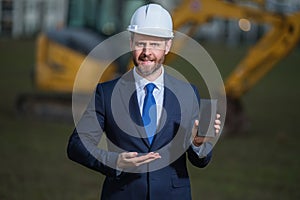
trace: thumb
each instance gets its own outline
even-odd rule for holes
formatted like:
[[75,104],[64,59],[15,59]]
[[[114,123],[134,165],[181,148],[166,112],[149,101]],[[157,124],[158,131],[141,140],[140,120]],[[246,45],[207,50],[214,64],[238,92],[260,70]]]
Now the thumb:
[[197,134],[198,130],[199,120],[195,120],[192,131],[192,139],[194,139]]

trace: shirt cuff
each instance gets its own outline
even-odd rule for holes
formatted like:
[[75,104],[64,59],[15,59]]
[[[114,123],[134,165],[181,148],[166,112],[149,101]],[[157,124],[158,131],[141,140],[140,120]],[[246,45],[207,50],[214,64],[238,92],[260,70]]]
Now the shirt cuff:
[[124,170],[118,167],[116,167],[116,175],[117,177],[121,175],[123,171]]
[[197,154],[199,158],[201,158],[205,157],[209,154],[213,147],[211,143],[210,142],[207,142],[203,143],[203,144],[199,146],[195,146],[193,143],[191,144],[193,151]]

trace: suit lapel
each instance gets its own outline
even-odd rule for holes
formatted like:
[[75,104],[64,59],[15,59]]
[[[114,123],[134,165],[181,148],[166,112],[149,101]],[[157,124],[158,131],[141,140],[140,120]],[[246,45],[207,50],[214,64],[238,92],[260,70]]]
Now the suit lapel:
[[129,115],[130,119],[129,120],[134,122],[132,123],[128,123],[128,126],[133,126],[135,127],[131,129],[137,131],[134,133],[130,133],[132,134],[136,137],[140,137],[144,144],[145,144],[149,147],[150,146],[149,141],[148,141],[146,132],[143,126],[143,123],[137,99],[137,93],[132,70],[122,76],[120,80],[120,85],[118,88],[120,95],[119,95],[124,106],[128,108]]
[[158,131],[153,141],[153,149],[159,148],[162,146],[167,145],[164,143],[172,141],[173,135],[174,137],[173,132],[168,131],[171,125],[172,127],[175,119],[181,120],[180,119],[180,106],[178,103],[176,96],[174,95],[174,91],[176,91],[176,87],[174,87],[174,83],[171,80],[169,76],[165,73],[164,82],[164,95],[163,106],[163,110],[160,121],[158,127]]

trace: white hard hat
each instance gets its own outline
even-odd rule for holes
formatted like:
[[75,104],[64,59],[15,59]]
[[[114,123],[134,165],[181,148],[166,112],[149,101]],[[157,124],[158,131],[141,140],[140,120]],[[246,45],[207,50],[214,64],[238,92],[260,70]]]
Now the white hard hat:
[[152,36],[166,38],[173,38],[174,36],[173,31],[172,33],[173,27],[172,19],[168,11],[166,10],[161,6],[157,4],[149,4],[141,7],[136,10],[131,19],[130,25],[129,25],[127,30],[131,32]]

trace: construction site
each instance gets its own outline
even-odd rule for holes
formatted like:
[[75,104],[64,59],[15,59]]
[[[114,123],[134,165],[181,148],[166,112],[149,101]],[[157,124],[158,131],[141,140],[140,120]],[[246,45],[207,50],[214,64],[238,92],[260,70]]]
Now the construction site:
[[[252,0],[175,0],[171,1],[115,0],[66,0],[62,1],[30,0],[0,0],[0,44],[1,86],[3,93],[0,102],[0,128],[1,132],[0,155],[3,160],[0,170],[0,199],[12,200],[17,199],[97,199],[104,177],[90,170],[85,169],[69,161],[66,155],[66,147],[68,139],[74,128],[74,121],[72,113],[72,94],[77,73],[87,56],[97,45],[115,35],[126,30],[131,15],[137,7],[151,2],[160,4],[169,10],[174,21],[174,30],[185,34],[199,43],[214,61],[222,77],[226,94],[226,116],[222,116],[224,120],[223,134],[214,148],[213,159],[207,168],[199,171],[189,164],[193,199],[263,199],[299,199],[300,161],[298,154],[299,148],[297,141],[300,137],[296,126],[298,119],[300,93],[298,80],[300,61],[300,1]],[[98,82],[111,80],[123,74],[133,66],[129,55],[124,55],[106,67]],[[204,98],[210,98],[200,77],[184,69],[177,69],[185,62],[175,57],[165,62],[175,68],[197,87]],[[81,87],[82,96],[90,92],[95,86],[88,82]],[[103,66],[106,60],[97,60],[97,66]]]

